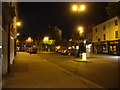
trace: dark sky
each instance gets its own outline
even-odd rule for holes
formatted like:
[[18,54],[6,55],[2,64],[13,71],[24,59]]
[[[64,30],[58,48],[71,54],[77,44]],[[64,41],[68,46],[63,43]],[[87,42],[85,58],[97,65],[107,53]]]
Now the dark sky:
[[22,22],[22,26],[19,29],[20,34],[23,35],[34,35],[38,34],[42,35],[44,31],[47,27],[49,25],[54,26],[54,25],[61,29],[63,34],[63,38],[69,38],[72,31],[76,30],[77,26],[82,25],[84,27],[86,27],[92,24],[94,24],[100,20],[105,20],[107,16],[106,13],[105,8],[107,4],[107,3],[98,2],[96,3],[92,2],[88,3],[76,3],[79,4],[85,4],[86,6],[86,11],[84,13],[80,13],[79,15],[76,13],[71,11],[71,5],[75,3],[71,2],[20,2],[19,4],[18,2],[19,8],[19,18]]

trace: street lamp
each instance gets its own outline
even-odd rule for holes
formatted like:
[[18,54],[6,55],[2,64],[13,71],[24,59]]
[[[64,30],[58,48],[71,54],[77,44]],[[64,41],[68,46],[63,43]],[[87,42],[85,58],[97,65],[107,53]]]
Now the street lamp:
[[79,27],[78,28],[80,35],[83,33],[83,27],[81,26]]
[[82,6],[81,4],[79,9],[81,10],[79,11],[84,11],[86,8],[86,6],[82,4]]
[[19,34],[21,33],[17,33],[17,36],[21,35]]
[[49,37],[44,37],[44,40],[49,40]]
[[33,41],[31,37],[27,37],[29,38],[25,41],[29,42],[32,42]]
[[78,10],[78,6],[77,5],[73,5],[72,8],[73,11],[77,11]]
[[84,4],[80,4],[82,5],[74,5],[72,6],[72,10],[76,12],[77,10],[77,12],[81,12],[85,11],[86,7]]
[[16,24],[17,26],[21,26],[21,22],[17,22]]

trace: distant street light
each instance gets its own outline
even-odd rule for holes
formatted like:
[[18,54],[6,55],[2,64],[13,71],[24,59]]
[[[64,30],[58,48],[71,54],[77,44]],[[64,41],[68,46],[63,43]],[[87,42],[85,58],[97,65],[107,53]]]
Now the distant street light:
[[29,38],[25,41],[29,42],[32,42],[33,41],[31,37],[27,37]]
[[49,40],[49,37],[44,37],[44,40]]
[[28,37],[28,41],[31,41],[32,40],[31,37]]

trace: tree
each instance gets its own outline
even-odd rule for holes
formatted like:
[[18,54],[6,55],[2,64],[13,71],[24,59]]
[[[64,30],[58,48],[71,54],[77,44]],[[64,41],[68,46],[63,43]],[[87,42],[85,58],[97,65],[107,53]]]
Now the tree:
[[55,40],[55,45],[60,45],[61,43],[62,37],[61,39],[62,35],[62,31],[58,28],[55,26],[53,26],[53,27],[49,25],[47,29],[46,30],[45,36],[49,36],[51,38],[49,39]]
[[78,44],[84,40],[84,37],[82,36],[80,36],[79,32],[75,31],[77,32],[74,31],[71,36],[72,42],[75,42],[73,43]]
[[54,44],[54,40],[50,39],[47,37],[46,36],[43,40],[43,43],[49,45],[53,45]]
[[120,19],[120,1],[118,2],[111,2],[107,5],[106,9],[107,13],[109,16],[109,18],[111,18],[115,16],[118,16]]

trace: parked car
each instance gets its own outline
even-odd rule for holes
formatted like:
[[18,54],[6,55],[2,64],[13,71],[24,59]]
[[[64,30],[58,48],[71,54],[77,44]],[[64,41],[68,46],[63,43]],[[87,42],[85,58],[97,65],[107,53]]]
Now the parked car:
[[62,49],[58,49],[57,51],[56,49],[56,52],[61,53],[62,51]]
[[68,53],[67,54],[67,49],[62,49],[61,54],[67,55]]
[[30,54],[35,53],[37,53],[37,49],[35,48],[31,48],[29,51]]
[[75,55],[76,53],[76,49],[68,49],[67,52],[68,55]]
[[66,49],[62,51],[62,54],[67,55],[75,55],[76,53],[76,49]]

